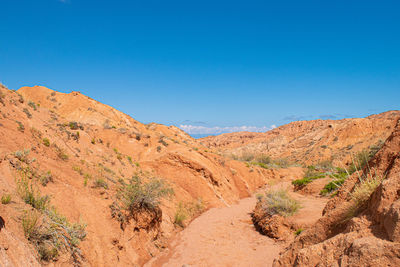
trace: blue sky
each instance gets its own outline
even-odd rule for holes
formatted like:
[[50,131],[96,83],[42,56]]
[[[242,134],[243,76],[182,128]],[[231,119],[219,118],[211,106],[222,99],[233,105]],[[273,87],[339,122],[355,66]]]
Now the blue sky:
[[400,1],[337,0],[333,1],[250,1],[207,1],[153,1],[27,0],[1,0],[2,21],[0,27],[0,81],[13,90],[26,85],[43,85],[62,92],[79,91],[97,100],[110,105],[145,123],[154,122],[177,125],[192,133],[209,134],[246,129],[261,131],[299,119],[359,117],[399,108],[400,90]]

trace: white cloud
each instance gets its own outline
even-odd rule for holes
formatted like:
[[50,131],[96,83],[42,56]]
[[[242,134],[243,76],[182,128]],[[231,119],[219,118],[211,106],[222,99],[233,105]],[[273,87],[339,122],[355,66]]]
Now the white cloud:
[[265,132],[272,129],[276,128],[275,124],[270,126],[271,127],[264,126],[260,127],[254,126],[235,126],[221,127],[217,126],[213,127],[200,126],[196,125],[179,125],[179,128],[188,133],[189,134],[214,134],[229,133],[242,131],[257,132]]

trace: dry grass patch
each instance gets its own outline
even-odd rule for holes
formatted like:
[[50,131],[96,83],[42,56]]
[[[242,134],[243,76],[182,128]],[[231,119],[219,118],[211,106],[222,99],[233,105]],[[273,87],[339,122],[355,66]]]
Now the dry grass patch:
[[286,217],[294,215],[300,208],[300,203],[296,200],[289,196],[288,191],[281,189],[276,191],[272,190],[268,190],[262,198],[259,198],[263,205],[262,206],[266,213],[271,216],[277,214]]

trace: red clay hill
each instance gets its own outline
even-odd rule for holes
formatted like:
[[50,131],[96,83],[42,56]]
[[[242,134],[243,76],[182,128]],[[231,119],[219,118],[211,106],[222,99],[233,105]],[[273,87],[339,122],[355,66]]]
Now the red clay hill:
[[[360,119],[294,122],[265,133],[235,133],[195,140],[176,127],[153,123],[143,124],[123,113],[77,92],[62,93],[40,86],[24,87],[16,91],[0,86],[0,266],[140,266],[165,249],[172,237],[194,218],[211,207],[227,207],[245,197],[251,196],[254,192],[272,181],[302,178],[304,171],[301,167],[273,168],[232,159],[231,154],[239,157],[247,153],[254,155],[268,155],[275,159],[287,157],[290,161],[307,164],[331,159],[337,165],[349,163],[351,154],[375,145],[379,147],[387,140],[370,164],[381,176],[386,178],[364,205],[353,211],[351,218],[339,223],[336,215],[350,203],[351,194],[359,180],[353,175],[343,186],[336,197],[328,203],[323,217],[311,228],[300,235],[274,263],[278,266],[298,264],[304,266],[315,265],[315,259],[323,254],[328,264],[342,262],[353,266],[358,259],[363,263],[391,263],[395,266],[399,257],[398,234],[398,140],[399,126],[396,126],[400,112],[392,111]],[[372,260],[368,262],[367,253],[371,253]]]
[[[175,225],[177,210],[186,207],[185,224],[194,216],[211,207],[229,205],[244,197],[249,196],[258,188],[265,185],[271,178],[279,177],[279,170],[268,170],[260,168],[248,168],[244,163],[228,159],[207,150],[194,139],[176,127],[152,123],[145,125],[127,115],[77,92],[60,93],[41,86],[27,87],[14,91],[0,86],[0,192],[2,199],[0,215],[5,224],[0,233],[0,266],[36,266],[50,262],[58,266],[80,265],[101,266],[122,266],[141,265],[165,247],[169,238],[180,229]],[[139,178],[144,186],[147,181],[155,181],[149,191],[165,186],[173,189],[174,193],[162,198],[160,205],[154,204],[157,208],[135,212],[135,216],[121,212],[120,207],[126,198],[121,197],[121,189],[124,184],[125,193],[132,189],[132,177]],[[61,239],[54,240],[54,233]]]
[[368,149],[374,146],[380,146],[392,132],[400,115],[400,111],[390,111],[379,114],[369,116],[365,118],[359,118],[336,120],[324,120],[296,121],[279,127],[264,133],[244,132],[231,133],[206,137],[199,140],[203,145],[227,155],[238,158],[245,157],[249,154],[266,154],[272,158],[279,159],[285,158],[292,162],[302,163],[308,165],[324,161],[332,161],[334,165],[343,167],[352,162],[352,155],[364,149]]

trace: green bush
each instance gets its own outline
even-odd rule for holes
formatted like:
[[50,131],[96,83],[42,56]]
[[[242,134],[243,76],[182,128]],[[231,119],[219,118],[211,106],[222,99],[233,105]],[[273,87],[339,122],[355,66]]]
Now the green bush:
[[306,171],[302,179],[299,179],[292,181],[292,184],[297,188],[301,188],[310,183],[314,180],[326,177],[329,173],[330,172],[321,172],[317,170],[317,168],[320,169],[321,167],[322,166],[315,167],[317,166],[308,166]]
[[313,179],[306,177],[301,179],[297,179],[293,181],[292,180],[292,184],[296,187],[302,187],[313,181]]
[[296,229],[295,234],[297,236],[299,235],[305,230],[301,228],[297,230]]
[[324,186],[320,193],[322,195],[328,195],[326,194],[331,193],[341,187],[341,186],[345,181],[347,177],[340,177],[342,178],[335,179]]

